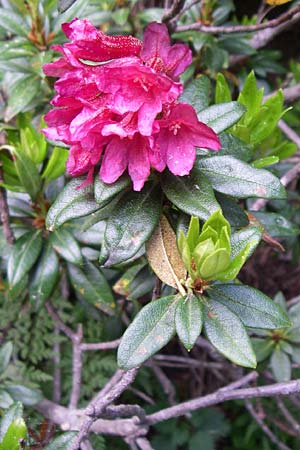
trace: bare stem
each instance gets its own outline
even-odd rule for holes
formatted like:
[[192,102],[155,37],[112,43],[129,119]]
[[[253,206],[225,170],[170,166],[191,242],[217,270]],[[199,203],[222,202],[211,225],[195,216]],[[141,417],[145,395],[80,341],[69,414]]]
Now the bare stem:
[[104,350],[114,349],[117,348],[119,346],[121,339],[115,339],[117,340],[107,342],[95,343],[81,343],[80,348],[83,351]]
[[83,335],[82,329],[82,325],[79,324],[75,335],[72,341],[72,350],[73,354],[72,359],[72,387],[70,399],[69,408],[74,409],[76,408],[80,397],[81,384],[82,372],[82,356],[81,343]]
[[[3,231],[5,239],[8,244],[12,245],[15,241],[14,235],[10,224],[9,215],[9,207],[8,209],[6,190],[2,187],[0,187],[0,217],[3,227]],[[1,165],[0,166],[0,182],[3,182],[3,171]]]

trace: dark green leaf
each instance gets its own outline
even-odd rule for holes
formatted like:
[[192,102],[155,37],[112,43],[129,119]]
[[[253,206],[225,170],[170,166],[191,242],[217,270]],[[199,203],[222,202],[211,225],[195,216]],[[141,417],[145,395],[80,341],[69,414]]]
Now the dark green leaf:
[[195,343],[201,332],[202,328],[203,319],[202,306],[198,298],[194,295],[189,295],[179,300],[176,310],[175,319],[176,332],[180,340],[188,351],[192,349]]
[[227,129],[233,125],[241,118],[245,111],[245,107],[237,102],[229,102],[225,103],[222,103],[210,106],[198,114],[198,120],[210,126],[217,134]]
[[298,235],[300,230],[298,226],[291,222],[282,215],[275,213],[266,212],[268,213],[252,211],[254,216],[262,223],[268,234],[269,234],[273,237],[287,237],[294,236]]
[[32,160],[20,149],[13,149],[13,154],[15,158],[15,165],[18,176],[27,193],[28,193],[33,201],[34,201],[40,192],[41,188],[41,179],[38,171],[36,166]]
[[34,98],[40,94],[41,85],[38,76],[33,74],[30,74],[18,79],[15,83],[11,94],[9,97],[6,111],[5,112],[5,121],[8,122],[20,112],[25,110],[25,109]]
[[177,303],[177,298],[173,296],[168,296],[152,302],[147,305],[141,310],[127,329],[124,334],[118,350],[118,363],[119,367],[125,370],[138,366],[169,342],[175,332],[175,311]]
[[55,285],[58,278],[59,272],[59,264],[57,255],[49,243],[45,248],[38,263],[32,279],[30,283],[29,291],[30,299],[36,310],[38,310],[44,303],[50,295]]
[[227,358],[237,364],[245,367],[256,368],[256,360],[254,352],[252,348],[251,343],[244,326],[237,316],[231,312],[228,308],[218,302],[211,300],[208,307],[206,309],[204,317],[204,327],[208,338],[215,348]]
[[208,219],[209,216],[220,207],[216,199],[212,188],[207,177],[202,174],[198,169],[194,167],[189,176],[178,177],[168,172],[164,172],[162,179],[162,187],[165,194],[170,201],[182,211],[186,212],[187,214],[194,215],[204,220]]
[[233,197],[244,198],[255,197],[281,199],[286,197],[285,190],[278,178],[266,170],[260,169],[256,169],[245,163],[231,156],[214,156],[216,157],[200,158],[196,161],[196,166],[202,173],[207,176],[215,190],[229,195]]
[[228,221],[232,227],[238,228],[247,226],[249,222],[246,214],[242,208],[238,205],[237,201],[226,195],[220,193],[216,193],[216,198],[221,207],[224,216]]
[[0,28],[1,28],[10,33],[14,35],[19,35],[27,37],[29,31],[30,31],[20,15],[10,10],[2,8],[0,8]]
[[256,289],[248,286],[237,284],[218,284],[210,288],[208,292],[210,297],[216,301],[221,303],[231,310],[236,315],[237,315],[244,325],[252,328],[273,329],[287,327],[291,325],[288,317],[284,311],[273,301],[263,293]]
[[40,231],[30,231],[19,238],[16,242],[14,246],[11,254],[8,261],[8,266],[7,273],[10,286],[15,286],[29,271],[32,267],[36,261],[40,253],[42,246],[42,236]]
[[[105,240],[104,247],[108,254],[108,258],[104,265],[108,267],[128,260],[135,255],[152,233],[159,219],[161,210],[161,194],[158,188],[148,184],[143,189],[141,192],[131,192],[126,197],[122,198],[114,209],[111,216],[108,220],[105,235]],[[102,259],[103,251],[101,251],[100,259]]]
[[82,268],[78,268],[77,266],[70,264],[68,265],[68,269],[71,282],[74,287],[84,299],[97,308],[109,314],[112,314],[115,307],[114,299],[110,287],[101,271],[94,266],[91,262],[85,260]]
[[93,194],[93,186],[91,185],[81,188],[80,185],[85,181],[85,177],[73,178],[69,183],[68,183],[52,205],[48,212],[46,224],[47,228],[52,231],[56,229],[69,220],[88,215],[99,209],[99,205],[94,201]]
[[21,403],[17,402],[12,405],[9,408],[5,413],[0,422],[0,442],[1,442],[7,431],[11,423],[15,420],[22,417],[23,411],[23,407]]
[[260,362],[264,360],[269,357],[273,350],[275,344],[273,340],[267,339],[256,338],[252,338],[251,341],[258,362]]
[[49,444],[43,449],[45,450],[69,450],[69,449],[73,443],[74,444],[77,434],[77,432],[72,431],[68,432],[67,432],[56,438]]
[[40,392],[24,386],[22,385],[9,385],[5,387],[5,388],[15,401],[19,401],[23,403],[23,404],[27,406],[31,406],[36,404],[40,402],[42,400],[42,396]]
[[277,382],[282,382],[289,381],[291,378],[291,361],[289,356],[277,346],[275,350],[272,354],[270,362],[271,364],[272,371]]
[[130,178],[126,175],[121,176],[115,183],[111,184],[104,183],[98,176],[95,178],[94,187],[94,193],[96,202],[101,206],[106,205],[110,199],[120,192],[125,190],[129,186],[131,182]]
[[81,252],[78,243],[73,236],[68,230],[64,228],[60,228],[52,233],[50,236],[49,241],[53,247],[56,251],[58,253],[66,260],[74,264],[80,265],[83,262]]
[[242,161],[247,162],[251,160],[253,153],[253,151],[251,147],[230,133],[224,132],[219,134],[219,138],[222,146],[220,150],[213,155],[216,156],[223,156],[227,155],[232,156]]
[[202,75],[189,83],[182,94],[179,99],[180,102],[185,103],[191,104],[194,108],[197,114],[208,107],[210,98],[209,99],[211,88],[211,83],[208,77]]
[[6,342],[0,349],[0,375],[5,371],[8,365],[9,364],[13,349],[13,345],[12,342]]

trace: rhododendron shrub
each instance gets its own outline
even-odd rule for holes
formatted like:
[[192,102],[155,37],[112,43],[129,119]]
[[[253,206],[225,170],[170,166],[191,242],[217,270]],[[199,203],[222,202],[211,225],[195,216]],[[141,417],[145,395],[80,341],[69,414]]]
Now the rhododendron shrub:
[[133,183],[134,190],[140,191],[150,174],[151,168],[161,173],[167,167],[173,174],[181,176],[188,175],[193,167],[196,156],[196,146],[219,151],[220,143],[215,131],[198,120],[195,110],[191,105],[180,102],[179,98],[184,88],[178,77],[192,62],[191,50],[184,44],[171,44],[167,29],[164,24],[152,23],[147,26],[142,41],[130,36],[108,36],[97,30],[87,19],[73,21],[62,26],[64,33],[71,42],[54,48],[64,55],[56,61],[44,66],[44,73],[49,76],[59,77],[55,84],[56,95],[51,102],[54,108],[44,117],[49,127],[43,131],[47,137],[54,141],[61,141],[70,146],[70,153],[66,168],[72,176],[87,174],[87,179],[83,184],[92,183],[95,167],[100,164],[100,177],[106,183],[114,183],[127,169]]

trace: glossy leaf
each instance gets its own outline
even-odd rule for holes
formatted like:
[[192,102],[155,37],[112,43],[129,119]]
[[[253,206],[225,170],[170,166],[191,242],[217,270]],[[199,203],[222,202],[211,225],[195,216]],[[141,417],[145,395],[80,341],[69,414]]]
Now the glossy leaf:
[[66,260],[74,264],[80,265],[83,262],[81,252],[78,243],[70,232],[70,231],[65,228],[60,228],[52,233],[50,236],[49,241],[54,249],[58,253]]
[[14,400],[18,402],[18,401],[22,402],[25,406],[32,406],[38,403],[42,400],[42,396],[40,392],[22,385],[12,384],[5,386],[5,388]]
[[175,321],[176,331],[178,336],[180,340],[188,351],[192,349],[197,339],[201,333],[203,320],[202,306],[198,298],[194,295],[189,295],[180,299],[177,306],[175,316]]
[[216,78],[215,103],[219,103],[230,102],[232,99],[230,90],[226,80],[223,74],[222,73],[218,73]]
[[26,191],[34,201],[40,192],[41,186],[41,179],[38,171],[36,166],[30,158],[21,150],[14,148],[13,153],[15,159],[14,164],[15,162],[16,171],[20,180]]
[[300,231],[299,227],[294,223],[291,222],[281,214],[268,212],[259,212],[253,211],[252,215],[253,214],[259,221],[264,227],[268,234],[274,237],[290,237],[298,235]]
[[110,200],[114,197],[119,193],[123,191],[131,184],[131,179],[126,175],[122,175],[116,182],[112,184],[108,184],[103,182],[97,175],[94,183],[94,189],[95,201],[100,205],[98,206],[103,206],[107,204],[109,200]]
[[232,311],[236,315],[237,315],[244,325],[253,328],[272,329],[288,327],[291,325],[290,321],[287,315],[277,304],[264,294],[258,290],[248,286],[237,284],[218,284],[211,287],[208,292],[210,297],[216,301],[221,303]]
[[0,450],[20,450],[20,442],[24,440],[25,440],[27,432],[26,424],[25,423],[23,419],[24,418],[16,418],[10,425],[0,445]]
[[236,123],[243,115],[245,111],[245,107],[239,103],[234,101],[230,102],[217,104],[210,106],[198,114],[198,120],[210,126],[217,134],[227,129]]
[[83,298],[97,308],[109,314],[113,314],[115,306],[114,299],[109,285],[101,271],[95,267],[92,263],[85,259],[82,269],[76,266],[71,264],[68,265],[68,270],[71,282],[73,286]]
[[77,436],[77,432],[73,431],[69,431],[56,438],[52,440],[52,442],[45,447],[44,450],[69,450],[72,444],[74,444],[75,440]]
[[9,364],[13,349],[13,345],[12,342],[7,342],[1,346],[0,351],[0,375],[5,371],[8,365]]
[[191,104],[194,108],[197,114],[204,110],[208,108],[210,99],[209,96],[211,89],[211,84],[209,78],[203,75],[195,79],[188,84],[181,95],[179,101],[183,103],[187,103]]
[[38,310],[44,303],[50,295],[54,288],[56,284],[58,278],[59,272],[59,263],[57,255],[52,246],[48,244],[45,248],[38,263],[35,271],[31,280],[29,289],[30,299],[35,309]]
[[169,172],[164,172],[162,179],[162,187],[165,194],[170,201],[182,211],[186,212],[187,214],[196,216],[204,220],[208,219],[209,216],[220,207],[216,200],[212,187],[207,177],[197,168],[193,168],[189,176],[179,177],[175,176]]
[[94,201],[93,194],[93,189],[92,184],[82,188],[80,186],[86,178],[80,177],[71,180],[64,188],[51,207],[48,212],[46,223],[47,228],[51,231],[55,230],[67,221],[84,216],[92,213],[99,209],[99,205]]
[[177,303],[177,298],[173,296],[167,296],[152,302],[145,306],[138,314],[123,335],[118,351],[118,364],[120,368],[126,370],[138,366],[168,343],[175,333],[175,311]]
[[244,210],[239,205],[235,199],[233,199],[229,196],[220,193],[216,193],[216,198],[221,207],[224,216],[229,223],[232,227],[239,228],[247,226],[249,222],[246,214]]
[[42,236],[40,231],[30,231],[18,239],[15,244],[12,251],[8,261],[8,267],[7,271],[8,279],[10,286],[15,286],[29,271],[32,267],[36,261],[40,253],[42,246]]
[[215,348],[227,358],[237,364],[245,367],[256,368],[256,360],[254,352],[252,348],[251,343],[244,326],[238,317],[234,314],[225,306],[218,302],[211,300],[208,307],[205,308],[204,321],[204,325],[205,331],[209,340]]
[[262,362],[263,361],[270,356],[274,348],[275,343],[273,340],[267,339],[256,338],[252,338],[251,341],[258,362]]
[[185,278],[186,271],[177,247],[176,240],[176,236],[169,223],[166,217],[162,216],[158,224],[146,246],[147,258],[152,269],[161,281],[177,289],[180,288],[180,280]]
[[17,402],[12,405],[9,408],[5,413],[1,419],[0,424],[0,442],[1,442],[7,431],[12,422],[17,419],[22,417],[23,411],[23,407],[21,403]]
[[[151,235],[160,217],[161,205],[161,195],[157,187],[146,185],[140,193],[133,192],[122,198],[114,209],[111,216],[108,220],[105,235],[105,241],[104,246],[106,250],[108,257],[105,263],[106,267],[121,263],[134,256]],[[100,257],[104,254],[102,250]]]
[[15,83],[11,94],[9,97],[7,107],[5,113],[5,121],[8,122],[20,112],[25,110],[25,109],[35,97],[39,95],[41,86],[40,85],[40,81],[36,75],[30,74],[18,79]]
[[286,197],[285,190],[278,178],[266,170],[260,169],[256,169],[245,163],[231,156],[218,156],[220,157],[199,158],[196,163],[197,168],[208,178],[215,190],[234,197],[243,198],[255,197],[266,198],[282,199]]

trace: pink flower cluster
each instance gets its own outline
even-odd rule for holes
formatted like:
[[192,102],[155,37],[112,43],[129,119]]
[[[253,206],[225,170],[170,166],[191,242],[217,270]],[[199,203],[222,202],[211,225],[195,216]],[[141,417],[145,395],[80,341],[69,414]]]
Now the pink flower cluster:
[[64,55],[54,62],[44,66],[44,71],[47,76],[59,77],[55,84],[56,94],[51,103],[55,108],[46,114],[45,119],[49,127],[43,131],[48,139],[71,145],[67,168],[72,177],[88,173],[85,184],[92,183],[95,166],[100,163],[100,178],[107,183],[114,183],[127,168],[135,191],[141,190],[150,173],[151,168],[161,172],[167,167],[173,174],[182,176],[189,174],[193,166],[196,154],[195,147],[203,147],[215,150],[220,148],[219,140],[212,129],[198,121],[196,113],[191,105],[177,102],[183,88],[178,77],[192,61],[191,50],[184,44],[171,45],[167,29],[164,24],[152,23],[145,30],[143,42],[131,36],[107,36],[92,25],[90,21],[75,19],[61,27],[71,42],[53,47]]

